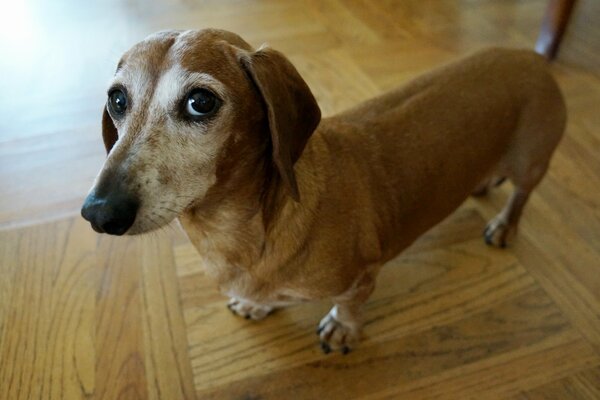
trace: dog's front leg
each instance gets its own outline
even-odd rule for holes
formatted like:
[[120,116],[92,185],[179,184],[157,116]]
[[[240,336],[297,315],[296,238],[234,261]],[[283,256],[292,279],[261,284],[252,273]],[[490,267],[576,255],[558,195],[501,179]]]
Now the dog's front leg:
[[261,320],[265,318],[273,312],[277,308],[269,305],[258,304],[244,300],[232,297],[228,303],[227,307],[236,315],[240,316],[246,319]]
[[335,304],[329,312],[320,322],[317,330],[320,340],[321,347],[324,353],[328,353],[336,350],[346,354],[357,345],[361,335],[362,321],[361,319],[362,307],[373,291],[375,284],[374,274],[368,273],[361,277],[353,287],[341,296],[333,299]]

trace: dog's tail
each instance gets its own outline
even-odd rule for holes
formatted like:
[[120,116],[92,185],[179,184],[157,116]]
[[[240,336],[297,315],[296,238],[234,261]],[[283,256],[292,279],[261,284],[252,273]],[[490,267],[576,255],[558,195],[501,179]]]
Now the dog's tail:
[[573,10],[576,0],[564,0],[560,1],[549,1],[546,10],[538,38],[535,47],[535,51],[544,57],[550,62],[556,57],[561,40],[565,32],[568,22]]

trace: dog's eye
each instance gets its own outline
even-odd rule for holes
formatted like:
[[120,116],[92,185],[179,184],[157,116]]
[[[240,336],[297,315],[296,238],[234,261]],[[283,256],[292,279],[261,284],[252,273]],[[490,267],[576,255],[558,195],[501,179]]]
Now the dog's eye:
[[109,106],[111,110],[116,116],[120,116],[124,114],[127,108],[127,98],[125,94],[122,90],[118,89],[113,89],[109,94]]
[[219,101],[213,93],[205,89],[194,89],[188,96],[186,101],[185,110],[186,113],[193,118],[206,117],[213,114],[218,109]]

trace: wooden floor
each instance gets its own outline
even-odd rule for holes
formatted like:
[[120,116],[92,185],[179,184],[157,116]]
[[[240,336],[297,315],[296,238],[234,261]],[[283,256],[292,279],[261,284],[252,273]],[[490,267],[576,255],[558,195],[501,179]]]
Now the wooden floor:
[[395,1],[347,0],[189,1],[185,0],[84,2],[31,0],[13,2],[0,8],[0,302],[0,399],[386,399],[600,399],[600,27],[600,1],[580,0],[554,70],[568,100],[569,128],[548,174],[526,208],[518,238],[508,250],[486,248],[480,236],[485,221],[495,215],[507,197],[510,187],[503,187],[483,199],[471,200],[384,269],[366,312],[365,341],[348,356],[321,354],[314,331],[328,304],[298,306],[277,313],[259,324],[236,318],[225,308],[226,300],[203,275],[197,254],[176,225],[157,233],[129,239],[96,235],[78,215],[79,207],[105,157],[100,136],[100,115],[108,79],[122,51],[152,31],[168,28],[219,27],[235,31],[256,45],[266,42],[290,56],[315,93],[325,114],[333,113],[404,82],[428,68],[492,43],[533,48],[546,0],[409,0]]

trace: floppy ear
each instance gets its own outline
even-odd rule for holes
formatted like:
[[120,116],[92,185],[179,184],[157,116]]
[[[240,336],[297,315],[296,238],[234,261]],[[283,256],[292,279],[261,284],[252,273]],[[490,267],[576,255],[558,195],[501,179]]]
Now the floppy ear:
[[299,192],[293,167],[300,156],[308,140],[320,121],[321,113],[318,105],[309,88],[290,61],[278,51],[266,48],[252,53],[244,53],[241,57],[241,63],[254,83],[263,99],[267,111],[274,161],[282,180],[287,187],[291,196],[299,202]]
[[118,133],[116,128],[105,106],[102,118],[102,131],[103,139],[107,154],[109,153],[118,138]]

